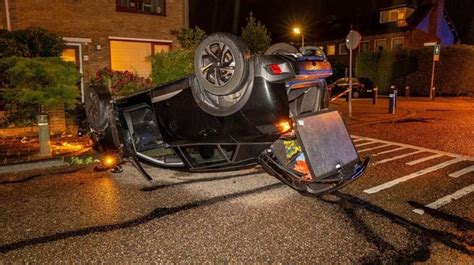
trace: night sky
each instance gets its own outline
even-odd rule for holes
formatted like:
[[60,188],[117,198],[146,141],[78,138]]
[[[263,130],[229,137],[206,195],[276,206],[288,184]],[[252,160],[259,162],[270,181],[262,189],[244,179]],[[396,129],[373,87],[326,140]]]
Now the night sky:
[[[431,0],[356,0],[349,1],[327,0],[302,0],[298,1],[284,0],[240,0],[239,33],[241,28],[246,24],[245,19],[250,12],[270,30],[273,42],[286,41],[298,41],[298,37],[291,35],[291,29],[294,25],[298,25],[304,29],[306,42],[336,39],[345,36],[352,24],[354,29],[365,27],[367,19],[377,18],[379,8],[405,3],[423,4]],[[191,26],[197,25],[208,33],[217,32],[232,32],[232,27],[234,0],[190,0],[190,18]],[[456,27],[462,43],[474,44],[474,21],[472,13],[474,9],[474,0],[445,0],[447,10]]]

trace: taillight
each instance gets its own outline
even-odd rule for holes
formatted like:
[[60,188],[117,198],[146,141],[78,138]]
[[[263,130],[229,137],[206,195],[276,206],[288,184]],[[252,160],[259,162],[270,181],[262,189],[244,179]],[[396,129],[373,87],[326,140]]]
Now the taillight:
[[269,72],[274,75],[280,75],[282,74],[282,70],[279,64],[269,64],[268,67]]

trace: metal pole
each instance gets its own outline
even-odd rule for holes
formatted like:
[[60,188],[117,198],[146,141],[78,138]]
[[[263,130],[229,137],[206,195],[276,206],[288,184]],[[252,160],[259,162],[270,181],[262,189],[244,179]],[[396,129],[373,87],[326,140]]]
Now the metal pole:
[[431,76],[430,93],[430,100],[434,100],[434,94],[433,96],[434,92],[433,88],[434,86],[434,82],[435,66],[436,62],[433,58],[432,72]]
[[40,154],[40,156],[51,156],[51,152],[49,144],[49,131],[48,116],[44,114],[41,114],[37,116],[38,120],[39,134]]
[[304,49],[304,35],[305,34],[301,33],[302,37],[302,46]]
[[350,60],[349,65],[349,94],[348,96],[349,100],[348,107],[349,113],[349,117],[352,117],[352,49],[349,49]]
[[9,0],[5,0],[5,9],[7,25],[7,30],[10,31],[12,30],[11,26],[11,22],[9,8]]
[[375,87],[373,90],[373,95],[372,104],[375,105],[376,105],[377,101],[378,93],[378,87]]

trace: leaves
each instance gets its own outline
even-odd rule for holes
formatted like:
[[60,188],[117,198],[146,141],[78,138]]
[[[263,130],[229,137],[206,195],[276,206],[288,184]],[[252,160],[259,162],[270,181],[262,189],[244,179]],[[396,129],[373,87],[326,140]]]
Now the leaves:
[[0,30],[0,58],[14,56],[28,57],[32,58],[37,57],[59,57],[65,47],[64,42],[59,36],[54,33],[38,27],[33,27],[22,30],[18,30],[10,32],[6,30]]
[[80,77],[74,64],[65,62],[56,57],[46,58],[29,58],[13,57],[5,59],[10,63],[11,67],[6,71],[10,92],[5,94],[6,99],[23,104],[32,104],[45,107],[56,106],[64,104],[66,109],[73,109],[79,96],[79,91],[76,85]]
[[124,96],[132,94],[139,91],[145,90],[151,87],[151,80],[147,78],[140,77],[129,71],[115,71],[108,68],[104,68],[98,71],[97,71],[95,76],[91,80],[91,84],[94,86],[106,87],[111,91],[113,95],[120,96]]
[[194,28],[182,28],[179,30],[173,30],[172,29],[171,34],[175,36],[183,49],[185,49],[194,50],[204,38],[205,36],[205,31],[201,30],[198,26]]
[[152,72],[151,76],[154,84],[156,85],[183,78],[190,75],[194,72],[193,59],[194,61],[194,50],[182,49],[166,51],[152,55]]
[[242,29],[241,37],[248,47],[252,53],[257,54],[261,54],[270,46],[271,40],[270,34],[265,26],[255,19],[251,13],[247,19],[247,23],[246,27]]

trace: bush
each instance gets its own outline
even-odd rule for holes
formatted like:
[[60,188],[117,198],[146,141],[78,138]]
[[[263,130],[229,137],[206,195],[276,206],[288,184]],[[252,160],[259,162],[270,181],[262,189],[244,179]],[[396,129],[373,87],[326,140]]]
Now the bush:
[[405,80],[406,76],[417,71],[418,67],[416,58],[410,50],[399,50],[395,51],[381,51],[373,53],[369,52],[359,54],[356,59],[356,76],[367,78],[373,81],[376,86],[378,86],[381,94],[385,94],[389,92],[390,86],[398,79]]
[[80,77],[73,63],[67,63],[56,57],[50,58],[33,58],[11,57],[0,59],[0,68],[3,72],[0,76],[3,95],[7,111],[8,122],[23,123],[30,121],[34,121],[37,113],[43,107],[51,107],[64,105],[66,109],[73,109],[76,105],[79,94],[79,90],[76,85]]
[[179,30],[174,30],[170,33],[177,37],[177,39],[183,49],[188,49],[192,50],[195,49],[204,38],[205,36],[205,31],[201,30],[198,26],[194,28],[182,28]]
[[269,47],[271,42],[271,38],[269,33],[266,27],[258,21],[250,14],[247,19],[247,23],[246,27],[242,29],[241,37],[248,47],[252,53],[257,54],[261,54]]
[[118,96],[124,96],[132,94],[139,91],[145,90],[151,87],[151,80],[136,75],[131,72],[127,71],[115,71],[108,68],[104,68],[96,72],[95,77],[91,78],[91,85],[93,86],[107,88],[113,95]]
[[[452,45],[454,46],[442,47],[441,50],[440,61],[436,63],[434,84],[437,95],[450,96],[474,96],[474,66],[474,46],[470,45]],[[413,95],[422,96],[428,96],[431,83],[431,77],[433,53],[433,47],[428,47],[414,51],[420,69],[416,72],[407,76],[406,82],[411,88]]]
[[13,56],[26,57],[58,57],[65,48],[64,41],[56,34],[37,27],[38,28],[31,28],[20,30],[10,32],[6,30],[0,30],[0,58]]
[[154,85],[165,83],[174,80],[180,79],[193,74],[194,70],[193,64],[194,60],[194,50],[179,49],[175,50],[161,52],[156,54],[151,57],[152,65],[152,70],[151,77]]

